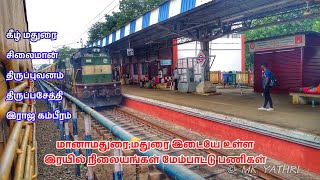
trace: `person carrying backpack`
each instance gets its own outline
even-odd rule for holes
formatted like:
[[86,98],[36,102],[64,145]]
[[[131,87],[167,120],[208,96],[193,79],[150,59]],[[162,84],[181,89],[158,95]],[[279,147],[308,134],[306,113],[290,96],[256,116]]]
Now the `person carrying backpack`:
[[[273,76],[271,72],[267,67],[268,66],[267,63],[262,63],[261,66],[263,73],[262,79],[263,93],[264,99],[264,103],[263,107],[258,108],[258,110],[274,111],[273,110],[273,104],[272,99],[270,95],[270,85],[270,84],[272,80],[272,84],[271,86],[273,87],[275,86],[274,81],[274,80]],[[269,103],[269,108],[267,108],[267,104]]]

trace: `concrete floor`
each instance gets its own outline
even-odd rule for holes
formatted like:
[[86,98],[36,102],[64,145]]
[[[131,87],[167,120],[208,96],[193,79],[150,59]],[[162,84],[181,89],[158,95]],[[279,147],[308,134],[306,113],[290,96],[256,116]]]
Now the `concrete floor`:
[[223,93],[220,95],[215,95],[209,96],[197,95],[190,93],[180,93],[176,91],[167,91],[151,89],[139,88],[138,86],[130,85],[122,86],[123,93],[153,99],[175,104],[213,112],[238,117],[253,121],[274,125],[281,127],[305,132],[313,134],[320,135],[320,106],[318,105],[314,108],[310,105],[292,105],[292,96],[286,95],[272,94],[275,111],[272,112],[260,111],[257,108],[262,106],[264,98],[262,97],[260,93],[254,93],[252,89],[244,89],[242,94],[240,93],[240,89],[229,88],[223,89],[217,89],[217,92]]

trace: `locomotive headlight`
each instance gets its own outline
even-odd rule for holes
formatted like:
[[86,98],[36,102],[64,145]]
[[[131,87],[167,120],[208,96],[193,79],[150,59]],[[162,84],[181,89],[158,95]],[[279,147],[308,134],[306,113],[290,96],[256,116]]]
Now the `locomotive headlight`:
[[87,89],[87,86],[84,86],[84,89]]
[[94,47],[93,52],[95,52],[99,53],[100,51],[100,49],[99,48],[95,48]]
[[121,95],[121,90],[118,88],[117,88],[114,90],[114,94],[118,96]]
[[84,91],[82,96],[84,97],[82,98],[89,98],[91,96],[90,92],[86,90],[87,91]]

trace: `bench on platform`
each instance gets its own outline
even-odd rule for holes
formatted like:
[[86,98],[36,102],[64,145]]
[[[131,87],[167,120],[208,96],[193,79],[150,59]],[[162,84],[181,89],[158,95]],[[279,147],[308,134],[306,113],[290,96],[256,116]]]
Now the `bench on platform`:
[[310,98],[319,98],[320,100],[320,94],[314,94],[298,93],[290,93],[289,95],[293,97],[293,104],[307,104],[307,99]]

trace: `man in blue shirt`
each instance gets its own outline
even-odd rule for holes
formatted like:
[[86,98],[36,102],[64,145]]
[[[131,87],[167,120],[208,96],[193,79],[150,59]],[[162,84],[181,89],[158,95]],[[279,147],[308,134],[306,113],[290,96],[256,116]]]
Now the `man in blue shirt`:
[[[273,105],[272,100],[270,94],[270,87],[271,75],[272,77],[271,71],[266,67],[268,66],[267,63],[262,63],[261,66],[263,73],[262,78],[263,94],[265,99],[264,102],[264,106],[257,109],[262,110],[273,111]],[[270,108],[267,108],[267,105],[269,102]]]

